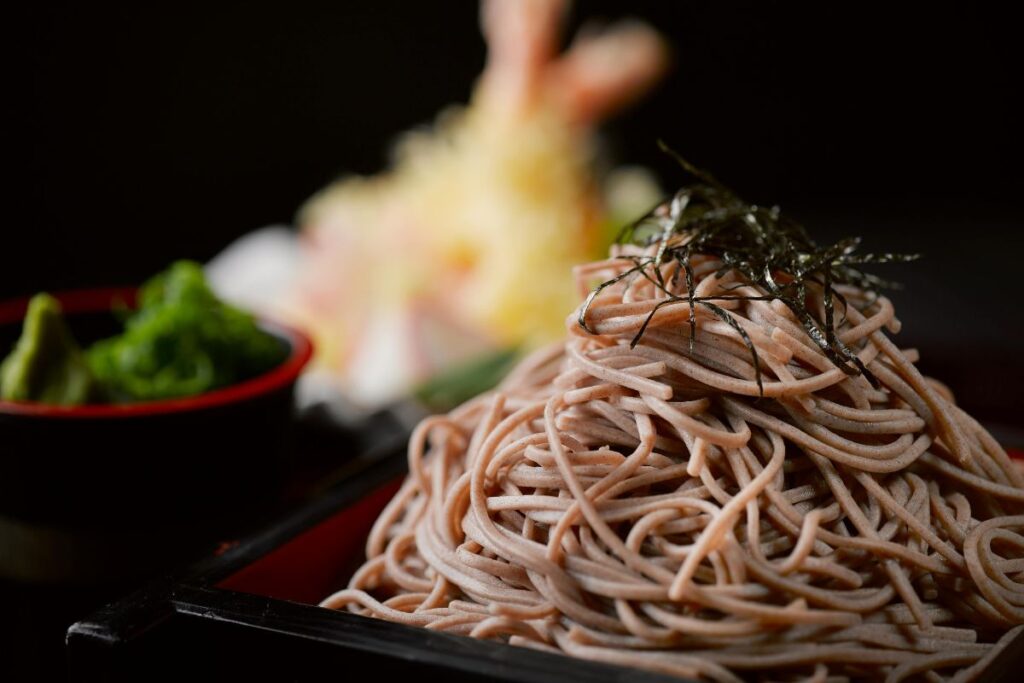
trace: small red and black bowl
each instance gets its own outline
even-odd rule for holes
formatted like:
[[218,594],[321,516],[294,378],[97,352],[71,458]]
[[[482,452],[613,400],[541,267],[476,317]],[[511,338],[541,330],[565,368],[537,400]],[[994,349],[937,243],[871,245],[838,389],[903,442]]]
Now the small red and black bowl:
[[[309,339],[298,331],[268,320],[259,324],[288,350],[284,361],[263,374],[198,396],[121,405],[52,406],[38,403],[0,401],[0,579],[20,582],[88,584],[144,575],[183,555],[183,550],[219,537],[234,524],[273,506],[285,479],[295,383],[313,353]],[[74,336],[82,346],[116,333],[120,328],[114,310],[135,305],[134,289],[95,289],[56,294]],[[20,333],[28,299],[0,302],[0,350],[9,351]]]

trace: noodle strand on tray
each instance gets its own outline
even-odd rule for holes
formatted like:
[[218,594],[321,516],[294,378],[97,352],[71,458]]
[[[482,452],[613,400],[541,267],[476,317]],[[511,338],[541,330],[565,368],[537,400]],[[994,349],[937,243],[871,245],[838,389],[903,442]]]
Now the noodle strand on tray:
[[[691,302],[678,262],[659,263],[661,280],[635,273],[636,256],[653,257],[657,248],[621,247],[610,259],[578,269],[583,291],[597,278],[612,280],[569,318],[567,340],[524,359],[499,388],[418,426],[409,446],[410,475],[369,536],[366,562],[345,589],[327,598],[322,605],[407,624],[683,676],[721,681],[749,678],[800,680],[943,678],[974,680],[1024,624],[1024,477],[992,437],[953,404],[946,388],[923,377],[913,365],[917,353],[901,351],[885,334],[899,328],[892,303],[856,287],[843,286],[834,329],[838,342],[872,374],[850,373],[828,357],[793,311],[711,255],[692,258],[693,283],[698,296],[715,299],[735,325]],[[820,307],[825,290],[810,284],[806,296]]]

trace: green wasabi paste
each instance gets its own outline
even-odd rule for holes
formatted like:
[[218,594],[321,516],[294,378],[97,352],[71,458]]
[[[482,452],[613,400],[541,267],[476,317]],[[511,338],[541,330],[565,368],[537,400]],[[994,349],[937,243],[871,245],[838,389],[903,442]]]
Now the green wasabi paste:
[[86,403],[98,396],[98,386],[88,366],[83,352],[73,337],[62,316],[60,303],[49,294],[41,293],[31,299],[27,310],[22,333],[14,349],[0,366],[0,396],[5,400],[32,401],[54,405],[76,405]]

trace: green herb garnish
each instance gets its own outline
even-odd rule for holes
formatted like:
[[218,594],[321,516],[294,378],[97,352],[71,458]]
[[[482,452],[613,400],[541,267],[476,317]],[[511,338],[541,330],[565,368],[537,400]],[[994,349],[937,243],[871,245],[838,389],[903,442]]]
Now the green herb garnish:
[[[860,270],[861,265],[913,261],[920,255],[878,254],[855,254],[861,239],[849,238],[825,247],[818,246],[799,223],[782,214],[778,206],[767,208],[746,203],[707,172],[697,168],[661,143],[662,149],[673,156],[696,182],[683,188],[621,231],[617,242],[657,248],[654,255],[629,256],[633,267],[596,287],[587,299],[578,318],[579,326],[591,333],[585,318],[594,298],[604,289],[630,277],[645,277],[667,296],[654,307],[630,343],[635,347],[658,310],[672,304],[689,303],[690,353],[696,337],[696,308],[701,305],[736,331],[751,354],[757,384],[763,396],[761,365],[755,346],[744,329],[728,311],[714,302],[733,300],[778,300],[793,312],[808,335],[834,365],[850,375],[862,374],[875,386],[878,382],[856,355],[836,336],[835,301],[845,309],[847,301],[833,286],[849,284],[872,294],[893,284]],[[723,262],[718,276],[735,269],[745,281],[767,293],[761,296],[727,295],[697,297],[691,258],[698,255],[714,256]],[[822,319],[807,306],[808,286],[813,283],[822,289],[824,314]],[[681,267],[666,284],[660,267],[674,261]],[[686,293],[681,296],[673,292],[681,272],[685,279]]]
[[448,411],[473,397],[491,389],[498,384],[517,362],[520,356],[518,349],[510,348],[486,354],[454,368],[437,374],[416,388],[413,393],[416,398],[429,409],[437,412]]
[[129,313],[123,334],[96,343],[86,352],[90,368],[113,402],[152,400],[196,395],[250,378],[266,371],[283,360],[286,350],[281,342],[258,327],[252,316],[219,300],[208,287],[200,265],[189,261],[180,261],[145,283],[140,290],[137,310]]

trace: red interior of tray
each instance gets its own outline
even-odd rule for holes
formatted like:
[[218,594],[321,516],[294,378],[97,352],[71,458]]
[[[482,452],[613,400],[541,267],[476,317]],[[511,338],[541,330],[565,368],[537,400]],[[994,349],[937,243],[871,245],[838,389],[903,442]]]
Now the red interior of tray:
[[[374,521],[401,485],[400,478],[380,487],[225,579],[217,585],[221,588],[310,604],[317,604],[328,595],[342,587],[363,556],[363,545]],[[1024,450],[1009,450],[1011,456],[1024,462]]]
[[363,545],[376,518],[400,487],[401,477],[378,488],[223,580],[218,587],[241,592],[311,604],[317,604],[332,592],[344,586],[350,572],[357,568],[356,564],[363,556]]

